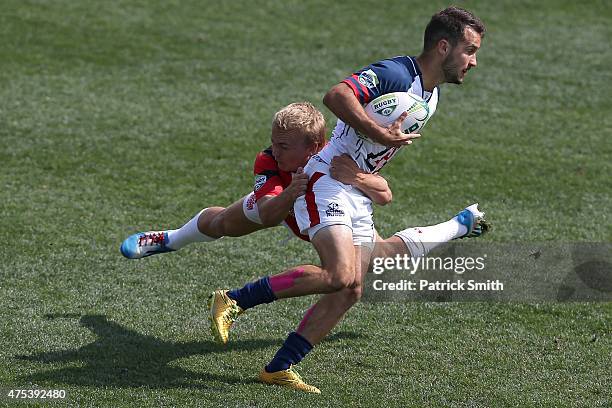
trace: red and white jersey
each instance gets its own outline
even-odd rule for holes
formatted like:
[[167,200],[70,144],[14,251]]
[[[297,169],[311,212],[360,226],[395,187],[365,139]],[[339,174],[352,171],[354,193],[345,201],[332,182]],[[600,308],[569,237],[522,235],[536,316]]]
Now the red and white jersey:
[[[409,92],[423,98],[428,103],[430,116],[434,114],[437,106],[439,91],[438,87],[434,88],[433,92],[428,92],[423,89],[421,73],[414,57],[402,56],[384,60],[374,63],[343,80],[353,91],[355,95],[364,106],[372,100],[382,95],[394,92]],[[331,163],[332,158],[345,153],[350,155],[361,169],[370,173],[378,172],[398,151],[400,147],[388,147],[375,142],[361,134],[338,118],[337,124],[333,131],[329,143],[313,158],[326,164]]]
[[[265,196],[278,196],[285,188],[289,186],[292,180],[292,173],[279,169],[277,161],[273,158],[271,146],[256,155],[254,166],[255,181],[253,190],[256,201]],[[308,235],[300,234],[293,208],[284,220],[287,225],[296,236],[306,241],[310,241]]]

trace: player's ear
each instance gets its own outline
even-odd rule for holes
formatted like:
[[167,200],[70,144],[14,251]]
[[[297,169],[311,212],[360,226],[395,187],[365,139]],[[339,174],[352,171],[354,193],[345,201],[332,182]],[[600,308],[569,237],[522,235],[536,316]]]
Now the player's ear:
[[308,149],[309,156],[311,156],[315,154],[320,150],[318,144],[319,143],[314,142],[312,143],[310,143]]
[[314,150],[313,155],[317,153],[322,150],[326,143],[326,139],[325,137],[326,131],[325,127],[321,129],[321,130],[318,138],[315,138],[315,139],[312,145],[313,145]]
[[311,156],[317,153],[321,150],[322,146],[315,140],[307,139],[306,141],[307,145],[307,149],[309,156]]
[[438,41],[438,43],[437,48],[440,55],[444,57],[445,57],[449,54],[452,47],[448,40],[444,38],[443,38]]

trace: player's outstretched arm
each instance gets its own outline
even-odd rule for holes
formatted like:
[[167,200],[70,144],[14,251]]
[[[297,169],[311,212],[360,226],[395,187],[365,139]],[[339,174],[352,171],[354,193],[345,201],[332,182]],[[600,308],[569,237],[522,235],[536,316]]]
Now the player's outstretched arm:
[[301,166],[294,175],[291,183],[277,196],[266,196],[262,197],[258,200],[259,216],[264,226],[268,227],[278,225],[286,218],[293,207],[294,203],[297,198],[305,193],[308,181],[308,176],[304,173]]
[[343,183],[352,185],[360,190],[376,204],[381,205],[386,205],[392,201],[392,193],[389,187],[387,180],[377,174],[368,173],[361,170],[349,155],[343,154],[332,159],[330,170],[331,177]]
[[397,147],[412,143],[411,139],[421,137],[417,134],[403,134],[399,126],[408,114],[406,112],[401,116],[388,128],[384,128],[379,126],[371,119],[367,115],[364,109],[348,85],[344,83],[339,83],[332,88],[324,97],[323,102],[338,118],[361,133],[366,135],[374,141],[386,146],[393,147]]

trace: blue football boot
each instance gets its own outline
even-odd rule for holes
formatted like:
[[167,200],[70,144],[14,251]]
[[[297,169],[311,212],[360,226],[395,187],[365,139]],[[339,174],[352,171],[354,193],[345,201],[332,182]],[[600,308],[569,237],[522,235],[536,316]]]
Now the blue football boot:
[[469,206],[456,215],[457,221],[466,227],[468,232],[460,238],[465,238],[478,237],[490,231],[492,225],[485,220],[485,213],[480,211],[478,208],[478,202]]
[[156,254],[170,252],[175,250],[168,247],[168,235],[167,231],[150,231],[148,232],[143,232],[132,235],[123,241],[120,248],[121,253],[127,258],[132,259],[138,259]]

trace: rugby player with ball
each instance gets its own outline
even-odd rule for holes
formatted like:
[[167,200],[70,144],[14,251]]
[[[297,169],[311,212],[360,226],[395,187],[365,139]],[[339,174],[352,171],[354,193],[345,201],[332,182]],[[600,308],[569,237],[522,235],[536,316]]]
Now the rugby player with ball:
[[[291,333],[271,361],[260,371],[259,378],[262,382],[318,393],[319,389],[305,383],[293,368],[334,328],[350,307],[361,298],[363,280],[370,261],[375,236],[372,218],[372,201],[361,192],[331,177],[332,159],[347,153],[361,171],[372,173],[380,171],[402,146],[412,143],[415,136],[402,131],[403,120],[410,116],[416,123],[426,110],[425,120],[435,113],[439,96],[439,85],[443,83],[461,84],[469,70],[477,65],[476,56],[485,32],[484,24],[470,12],[456,7],[450,7],[433,15],[425,30],[423,51],[418,57],[402,56],[376,62],[350,76],[334,87],[325,95],[324,103],[339,118],[331,139],[321,151],[310,159],[304,169],[309,178],[306,193],[296,199],[294,210],[300,232],[308,235],[321,260],[321,269],[313,270],[301,265],[274,276],[268,276],[231,291],[217,290],[212,295],[211,310],[216,338],[226,338],[232,322],[246,309],[283,298],[325,293],[306,313],[295,332]],[[405,244],[407,252],[413,256],[423,256],[437,243],[460,237],[480,234],[483,215],[474,204],[446,223],[424,228],[412,228],[396,233],[394,237]],[[384,127],[368,114],[366,106],[383,95],[407,92],[422,99],[428,107],[417,104],[412,114],[404,111],[390,127]],[[388,113],[385,106],[379,106],[380,114]]]

